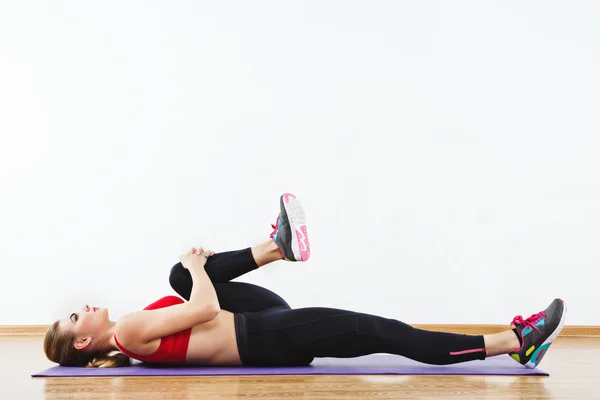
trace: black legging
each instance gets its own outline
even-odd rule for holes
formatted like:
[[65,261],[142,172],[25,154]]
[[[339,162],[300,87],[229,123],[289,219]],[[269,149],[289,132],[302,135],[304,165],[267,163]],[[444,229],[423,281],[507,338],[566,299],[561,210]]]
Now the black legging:
[[[476,336],[428,331],[414,328],[400,321],[362,313],[330,308],[307,308],[293,309],[278,295],[264,288],[250,284],[230,281],[258,267],[248,247],[243,250],[216,254],[208,259],[205,268],[215,288],[222,309],[235,313],[236,332],[241,360],[244,365],[265,366],[284,366],[309,365],[315,357],[330,357],[345,358],[377,353],[386,353],[400,355],[424,363],[441,365],[457,363],[479,359],[483,360],[486,356],[483,335]],[[188,300],[191,294],[192,282],[190,273],[179,262],[171,269],[170,284],[179,295]]]

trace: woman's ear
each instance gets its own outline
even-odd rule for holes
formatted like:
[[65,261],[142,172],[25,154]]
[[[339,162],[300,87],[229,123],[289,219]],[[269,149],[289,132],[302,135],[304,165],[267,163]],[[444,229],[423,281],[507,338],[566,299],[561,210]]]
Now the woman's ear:
[[74,343],[74,348],[78,350],[82,350],[89,346],[91,344],[92,340],[91,336],[86,338],[78,338]]

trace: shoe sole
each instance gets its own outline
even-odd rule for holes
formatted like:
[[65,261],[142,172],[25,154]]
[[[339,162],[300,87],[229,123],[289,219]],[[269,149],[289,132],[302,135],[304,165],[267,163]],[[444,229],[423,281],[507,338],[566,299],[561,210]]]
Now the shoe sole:
[[286,193],[281,196],[281,202],[285,211],[290,228],[295,237],[291,241],[291,247],[295,260],[307,261],[310,256],[310,244],[307,231],[305,214],[303,207],[300,202],[293,194]]
[[[563,303],[563,312],[561,318],[557,327],[553,332],[544,342],[532,355],[529,361],[524,365],[528,368],[532,369],[537,367],[545,355],[545,353],[551,344],[558,336],[562,330],[564,326],[566,320],[567,308],[565,301],[561,300]],[[545,346],[547,344],[546,350],[542,356],[536,363],[535,363],[530,360],[535,360],[538,351]]]

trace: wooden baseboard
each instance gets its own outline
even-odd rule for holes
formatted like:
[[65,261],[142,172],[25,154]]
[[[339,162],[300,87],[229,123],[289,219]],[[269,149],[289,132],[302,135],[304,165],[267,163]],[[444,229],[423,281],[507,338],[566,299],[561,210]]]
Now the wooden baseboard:
[[[478,325],[456,324],[445,324],[441,325],[433,324],[416,324],[412,325],[416,328],[434,331],[438,331],[463,334],[476,335],[497,333],[507,329],[507,325]],[[559,336],[562,337],[600,337],[600,326],[582,326],[574,325],[570,326],[566,325]]]
[[50,325],[0,325],[0,336],[44,336]]
[[[506,329],[507,325],[477,325],[455,324],[415,324],[414,327],[427,330],[449,332],[453,333],[477,335],[482,334],[490,334],[500,332]],[[34,325],[28,326],[24,325],[14,326],[4,326],[0,325],[0,336],[44,336],[49,326],[45,325]],[[562,337],[600,337],[600,326],[565,326],[560,335]]]

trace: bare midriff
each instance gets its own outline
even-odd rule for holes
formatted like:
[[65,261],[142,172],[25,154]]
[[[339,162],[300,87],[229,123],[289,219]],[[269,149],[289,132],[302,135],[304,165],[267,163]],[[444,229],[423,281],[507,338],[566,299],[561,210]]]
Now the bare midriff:
[[225,310],[221,310],[216,318],[209,322],[193,327],[186,356],[186,363],[192,364],[211,365],[241,365],[237,344],[234,320],[234,314]]

